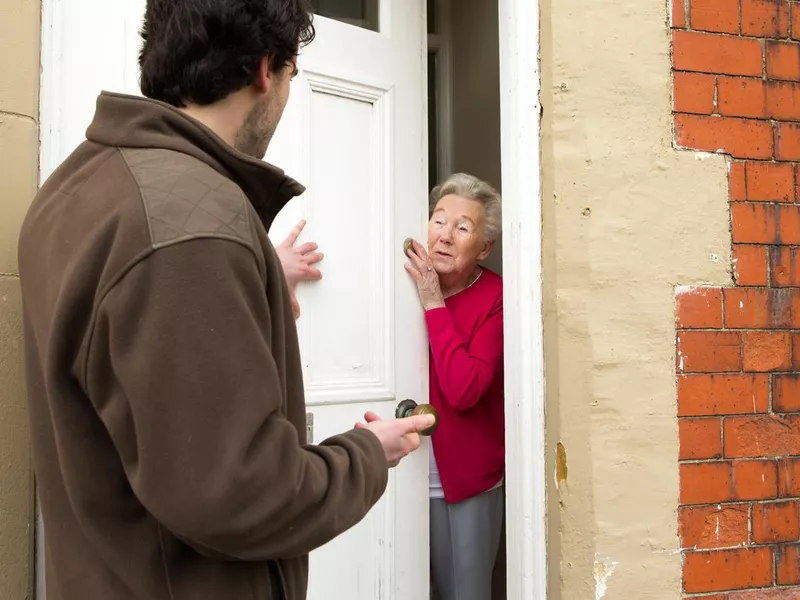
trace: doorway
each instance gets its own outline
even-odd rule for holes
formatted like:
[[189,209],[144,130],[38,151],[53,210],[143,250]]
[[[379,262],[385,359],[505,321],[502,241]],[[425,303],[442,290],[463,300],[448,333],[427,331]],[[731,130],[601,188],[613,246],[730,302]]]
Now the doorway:
[[[428,174],[429,190],[453,173],[465,172],[489,183],[502,195],[500,85],[498,1],[491,0],[427,0]],[[506,600],[506,544],[504,527],[493,575],[493,600]],[[502,233],[492,252],[482,265],[503,276]],[[433,589],[431,598],[438,598]]]
[[[505,247],[494,250],[490,267],[504,274],[506,311],[506,415],[514,415],[507,427],[507,522],[515,524],[508,532],[508,577],[500,560],[495,571],[507,585],[509,600],[545,600],[547,587],[544,418],[541,313],[541,214],[539,204],[539,136],[538,3],[521,0],[433,0],[432,41],[439,37],[432,78],[436,91],[430,125],[435,126],[435,169],[432,181],[453,170],[465,170],[491,182],[503,195],[503,228],[506,233]],[[136,88],[136,62],[139,15],[145,0],[128,0],[120,3],[44,0],[42,17],[41,176],[46,177],[82,135],[92,112],[95,87],[125,91]],[[311,88],[335,99],[344,97],[382,108],[376,98],[393,89],[379,78],[351,86],[348,72],[313,80]],[[370,9],[389,0],[317,0],[320,11],[340,3],[365,12],[362,17],[342,13],[339,19],[360,29],[351,33],[357,42],[373,35],[378,14]],[[452,32],[452,28],[469,21],[480,33],[494,34],[493,74],[480,73],[485,67],[468,53],[470,45],[479,46],[468,34]],[[375,566],[390,574],[383,578],[396,586],[405,585],[413,569],[392,581],[391,562],[383,559]],[[463,153],[483,137],[494,141],[479,148],[490,158],[483,160]],[[288,150],[282,163],[293,169],[307,157],[301,153]],[[42,578],[43,526],[38,522],[37,576]],[[488,89],[495,100],[491,111],[477,101]],[[418,105],[419,94],[412,99],[388,97],[399,106]],[[493,7],[494,22],[474,17]],[[415,31],[420,32],[424,16],[420,10]],[[382,532],[394,521],[388,517],[381,522]],[[288,133],[302,137],[306,129],[299,128]],[[401,588],[399,597],[421,599],[416,594],[405,595]],[[44,597],[44,586],[40,582],[36,597]],[[421,139],[415,157],[426,149]],[[106,49],[100,56],[94,51],[98,44]],[[64,77],[70,66],[78,76]],[[462,113],[459,102],[471,99]],[[405,0],[390,0],[398,6],[406,6]],[[491,122],[491,134],[480,133]],[[415,194],[401,194],[397,197],[420,197]],[[409,490],[404,481],[397,489]],[[382,120],[389,113],[377,112]],[[382,547],[393,547],[382,539]]]

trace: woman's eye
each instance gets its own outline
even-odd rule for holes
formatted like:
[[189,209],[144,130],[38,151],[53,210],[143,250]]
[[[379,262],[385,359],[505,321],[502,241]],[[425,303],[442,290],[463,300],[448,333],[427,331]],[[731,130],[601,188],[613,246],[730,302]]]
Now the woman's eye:
[[466,233],[469,233],[469,231],[467,227],[462,226],[458,228],[460,229],[459,230]]

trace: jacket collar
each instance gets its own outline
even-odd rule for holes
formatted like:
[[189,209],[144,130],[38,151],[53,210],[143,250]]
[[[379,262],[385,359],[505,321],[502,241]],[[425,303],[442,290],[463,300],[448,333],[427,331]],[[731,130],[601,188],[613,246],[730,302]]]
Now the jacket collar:
[[193,156],[232,180],[243,189],[267,228],[281,209],[293,198],[306,190],[300,183],[285,175],[284,171],[268,163],[253,158],[231,147],[207,127],[169,104],[146,98],[103,91],[97,99],[95,116],[86,133],[87,139],[104,145],[131,148],[157,148],[173,150]]

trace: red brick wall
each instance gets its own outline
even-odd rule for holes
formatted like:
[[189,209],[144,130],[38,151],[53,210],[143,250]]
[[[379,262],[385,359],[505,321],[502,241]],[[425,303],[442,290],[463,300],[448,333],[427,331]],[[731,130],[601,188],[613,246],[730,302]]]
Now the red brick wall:
[[672,60],[674,88],[675,143],[681,147],[729,155],[729,189],[734,281],[729,288],[679,288],[676,293],[676,358],[680,453],[680,493],[679,526],[683,552],[683,588],[686,598],[698,596],[710,600],[800,600],[800,375],[800,227],[800,199],[797,192],[800,153],[800,53],[800,2],[772,0],[674,0],[672,7]]

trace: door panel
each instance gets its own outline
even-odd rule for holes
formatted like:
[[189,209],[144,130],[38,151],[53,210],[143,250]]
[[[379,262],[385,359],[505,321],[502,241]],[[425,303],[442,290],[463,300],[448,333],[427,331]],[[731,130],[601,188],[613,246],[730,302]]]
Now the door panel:
[[[402,242],[408,236],[423,237],[427,216],[424,61],[426,57],[423,0],[319,0],[319,11],[338,18],[316,17],[317,40],[302,51],[286,112],[265,158],[308,186],[308,192],[286,205],[269,234],[278,243],[301,217],[309,221],[301,240],[315,239],[325,254],[322,281],[299,289],[302,315],[298,323],[309,411],[313,416],[313,443],[350,428],[368,409],[390,419],[397,403],[406,397],[427,403],[427,340],[416,291],[403,269]],[[42,100],[44,177],[83,140],[100,89],[139,94],[137,59],[144,0],[44,0],[43,43],[50,50],[44,58]],[[333,598],[419,600],[428,599],[428,439],[421,449],[391,473],[387,494],[359,525],[311,555],[310,600]]]
[[[427,403],[427,338],[416,292],[403,268],[402,242],[408,235],[422,236],[427,218],[427,186],[424,66],[426,54],[422,0],[384,0],[374,3],[380,13],[379,33],[341,21],[317,17],[317,40],[302,51],[289,105],[266,157],[308,185],[308,191],[280,214],[270,235],[278,243],[300,217],[309,222],[302,238],[316,240],[325,254],[322,282],[300,288],[298,295],[303,315],[298,323],[305,370],[309,411],[313,414],[315,442],[347,428],[368,409],[390,419],[396,405],[404,397]],[[311,555],[310,600],[336,597],[369,600],[388,598],[419,600],[428,598],[428,505],[427,490],[428,440],[422,449],[393,472],[387,494],[360,525]]]

